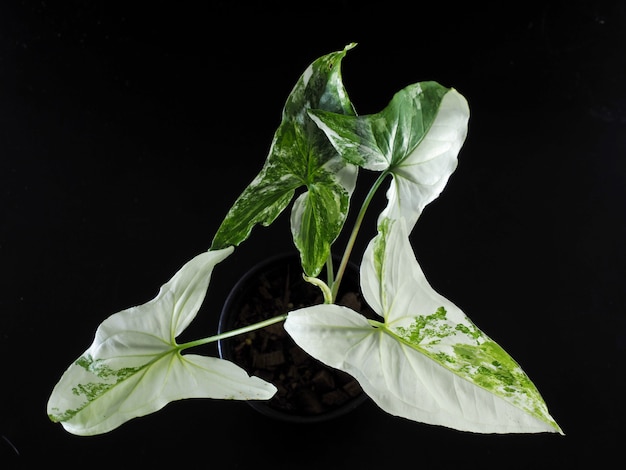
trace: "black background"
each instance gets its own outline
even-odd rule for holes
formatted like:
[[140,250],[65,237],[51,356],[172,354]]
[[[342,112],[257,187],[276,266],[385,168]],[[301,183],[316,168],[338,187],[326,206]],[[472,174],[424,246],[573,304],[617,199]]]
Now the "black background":
[[[35,468],[35,464],[127,468],[168,462],[212,468],[372,468],[379,466],[458,468],[543,468],[606,463],[621,455],[626,327],[624,282],[626,106],[626,2],[614,1],[532,1],[452,5],[420,2],[210,2],[4,1],[0,5],[0,351],[1,355],[0,468]],[[360,115],[377,112],[406,84],[433,79],[462,93],[471,105],[469,135],[459,157],[459,165],[441,196],[427,207],[412,235],[416,254],[435,289],[456,303],[519,362],[537,386],[566,435],[474,435],[411,422],[385,414],[369,401],[350,415],[329,423],[301,426],[267,420],[242,402],[195,400],[174,402],[158,413],[132,421],[105,436],[73,437],[46,417],[46,400],[63,371],[91,342],[96,326],[110,314],[153,298],[159,287],[186,261],[206,248],[232,201],[259,170],[265,158],[286,97],[304,69],[317,58],[352,42],[359,43],[343,60],[343,81]],[[203,335],[215,331],[220,306],[233,283],[263,256],[291,249],[286,213],[271,228],[256,228],[252,238],[216,269],[206,302],[194,325]]]

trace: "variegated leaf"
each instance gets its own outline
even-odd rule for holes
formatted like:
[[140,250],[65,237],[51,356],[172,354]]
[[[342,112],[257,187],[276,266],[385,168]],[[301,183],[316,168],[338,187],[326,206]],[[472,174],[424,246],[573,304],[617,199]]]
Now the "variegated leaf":
[[142,305],[124,310],[109,317],[98,327],[92,344],[65,372],[53,390],[47,405],[48,415],[52,421],[61,423],[66,430],[74,434],[89,435],[105,433],[132,419],[157,411],[172,401],[188,398],[269,399],[277,391],[274,386],[256,377],[251,377],[237,365],[222,359],[191,354],[183,354],[175,339],[190,323],[196,315],[205,297],[213,268],[234,250],[230,248],[202,253],[185,264],[160,290],[154,299]]
[[349,207],[350,198],[356,182],[357,168],[342,159],[320,129],[312,121],[306,112],[311,106],[342,114],[355,114],[341,80],[341,62],[345,54],[356,44],[349,44],[342,50],[320,57],[309,66],[299,79],[289,96],[283,110],[282,121],[274,136],[269,154],[262,169],[250,184],[236,200],[216,233],[212,245],[214,249],[239,244],[247,239],[256,224],[270,225],[291,201],[297,189],[304,186],[307,190],[297,199],[292,210],[291,221],[293,239],[300,252],[304,271],[310,276],[317,276],[330,254],[330,246],[342,229]]
[[325,133],[338,151],[348,161],[367,169],[386,172],[393,176],[387,195],[389,202],[380,217],[395,219],[404,217],[410,232],[425,206],[440,194],[457,165],[457,156],[466,137],[469,117],[469,109],[465,98],[455,90],[446,88],[435,82],[423,82],[410,85],[396,93],[386,108],[379,113],[359,116],[347,116],[316,109],[309,110],[309,114]]
[[325,304],[301,309],[290,313],[284,327],[300,347],[319,360],[354,376],[368,395],[388,413],[424,423],[447,426],[458,430],[487,433],[510,433],[563,432],[550,415],[538,390],[514,359],[475,325],[456,305],[434,291],[427,281],[413,254],[408,238],[404,220],[391,221],[387,219],[381,225],[381,231],[367,248],[361,268],[361,282],[367,303],[383,318],[381,322],[368,321],[365,317],[345,307]]

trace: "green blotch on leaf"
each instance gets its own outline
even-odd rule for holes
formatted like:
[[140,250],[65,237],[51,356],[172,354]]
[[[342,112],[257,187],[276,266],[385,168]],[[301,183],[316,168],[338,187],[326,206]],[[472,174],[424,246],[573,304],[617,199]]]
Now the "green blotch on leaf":
[[498,344],[492,341],[487,341],[479,345],[472,345],[458,344],[454,345],[454,350],[458,356],[463,357],[466,361],[462,371],[471,375],[475,383],[486,389],[494,391],[499,390],[506,391],[507,387],[513,387],[520,390],[524,389],[531,390],[536,390],[533,384],[520,367]]
[[405,340],[412,344],[419,344],[428,339],[430,344],[437,342],[453,333],[453,329],[449,324],[445,322],[447,313],[444,307],[439,307],[435,313],[427,316],[421,316],[415,317],[414,321],[408,328],[402,327],[396,328],[395,332]]
[[476,339],[481,338],[482,334],[478,328],[474,327],[468,327],[467,325],[457,324],[455,328],[458,331],[463,333],[469,337]]
[[515,360],[500,346],[485,335],[481,330],[471,323],[453,325],[446,319],[447,313],[444,307],[440,307],[431,315],[415,317],[410,327],[396,327],[394,333],[411,347],[437,362],[459,376],[492,393],[503,398],[549,424],[556,427],[537,388]]
[[478,345],[455,344],[453,349],[457,355],[465,360],[463,365],[458,370],[459,374],[471,380],[477,385],[497,395],[507,399],[522,409],[551,425],[555,425],[537,388],[515,360],[501,347],[493,341],[487,341]]
[[54,422],[61,422],[69,420],[92,402],[129,377],[133,375],[143,368],[143,366],[133,368],[129,367],[118,369],[113,369],[102,361],[98,360],[94,360],[91,356],[82,356],[74,363],[97,377],[103,381],[97,381],[79,384],[72,388],[72,393],[77,396],[84,396],[86,400],[83,404],[75,409],[66,410],[61,413],[48,416]]

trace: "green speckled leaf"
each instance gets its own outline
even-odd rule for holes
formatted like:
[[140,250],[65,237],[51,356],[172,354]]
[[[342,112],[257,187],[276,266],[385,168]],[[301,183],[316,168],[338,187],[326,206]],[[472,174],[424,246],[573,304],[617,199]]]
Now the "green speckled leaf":
[[285,324],[286,329],[298,344],[307,352],[330,366],[346,371],[355,377],[369,396],[384,410],[391,414],[426,423],[445,426],[464,431],[491,433],[563,432],[548,411],[545,403],[534,384],[510,355],[474,325],[457,306],[434,291],[427,281],[413,254],[408,238],[404,218],[394,222],[387,219],[381,223],[381,231],[367,248],[361,268],[361,281],[364,295],[368,303],[382,318],[382,323],[369,322],[361,315],[349,309],[335,305],[320,305],[291,312]]
[[323,110],[313,109],[308,112],[313,119],[326,134],[335,147],[347,161],[371,170],[389,172],[393,178],[387,194],[389,202],[380,218],[405,218],[410,231],[426,205],[440,194],[457,165],[457,157],[466,136],[469,117],[469,109],[466,101],[456,90],[446,88],[435,82],[422,82],[411,85],[396,93],[386,108],[379,113],[359,116],[342,115]]
[[349,208],[350,197],[356,182],[357,168],[342,159],[320,129],[313,123],[307,113],[308,108],[315,107],[336,113],[353,115],[354,111],[345,91],[341,77],[341,62],[346,53],[355,45],[351,43],[342,50],[321,57],[312,63],[301,76],[288,98],[283,110],[282,121],[275,134],[269,154],[260,172],[234,203],[218,230],[212,242],[212,248],[216,249],[239,244],[247,239],[256,224],[270,225],[289,203],[299,187],[306,187],[307,191],[294,203],[291,218],[291,225],[294,242],[300,251],[304,270],[310,276],[317,276],[330,254],[330,246],[341,231]]
[[91,435],[105,433],[134,418],[157,411],[171,401],[187,398],[270,399],[276,390],[274,386],[256,377],[249,377],[245,371],[236,365],[221,359],[190,354],[182,355],[175,339],[195,317],[205,297],[213,268],[233,251],[232,247],[226,249],[202,253],[185,264],[160,290],[154,299],[142,305],[124,310],[109,317],[97,329],[93,343],[65,372],[53,390],[47,405],[48,415],[53,422],[61,422],[67,431],[79,435]]

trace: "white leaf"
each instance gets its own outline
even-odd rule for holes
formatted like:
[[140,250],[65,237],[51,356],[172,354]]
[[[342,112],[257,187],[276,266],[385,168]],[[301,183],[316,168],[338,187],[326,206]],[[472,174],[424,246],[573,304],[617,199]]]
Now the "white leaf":
[[370,322],[356,312],[341,306],[324,304],[290,312],[284,328],[305,351],[330,366],[343,370],[356,378],[366,393],[384,410],[391,414],[417,421],[467,431],[487,433],[508,433],[561,432],[536,388],[519,366],[505,351],[482,332],[454,304],[435,292],[427,282],[414,256],[407,235],[404,221],[383,221],[382,232],[368,245],[361,269],[363,291],[367,301],[384,319],[384,323]]
[[232,253],[233,247],[202,253],[185,264],[160,290],[156,297],[145,304],[124,310],[109,317],[98,327],[93,343],[65,372],[51,394],[47,409],[51,420],[61,422],[67,431],[80,435],[93,435],[107,432],[134,418],[157,411],[171,401],[188,398],[269,399],[277,391],[274,386],[256,377],[251,377],[237,365],[221,359],[190,354],[182,355],[175,339],[194,319],[205,297],[214,266]]

